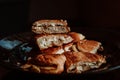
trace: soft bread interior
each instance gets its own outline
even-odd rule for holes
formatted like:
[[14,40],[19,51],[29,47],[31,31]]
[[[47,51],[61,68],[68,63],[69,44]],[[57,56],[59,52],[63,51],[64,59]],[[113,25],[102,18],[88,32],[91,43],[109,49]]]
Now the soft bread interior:
[[61,45],[69,43],[73,41],[73,38],[71,36],[64,34],[60,34],[56,35],[45,35],[38,37],[37,38],[37,45],[39,46],[40,50],[46,49],[50,47],[57,46],[63,46]]

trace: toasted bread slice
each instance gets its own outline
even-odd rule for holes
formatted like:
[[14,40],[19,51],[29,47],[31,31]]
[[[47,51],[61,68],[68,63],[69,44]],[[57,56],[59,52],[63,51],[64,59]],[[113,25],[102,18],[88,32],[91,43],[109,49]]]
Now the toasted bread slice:
[[52,47],[42,50],[41,49],[41,53],[46,54],[62,54],[67,51],[71,51],[71,48],[73,43],[69,43],[61,46],[53,47]]
[[66,59],[65,55],[61,54],[38,54],[37,56],[32,58],[33,59],[27,60],[29,61],[25,64],[21,66],[22,69],[26,71],[37,72],[38,73],[53,74],[59,74],[63,72],[64,70],[64,66]]
[[37,34],[47,34],[60,33],[66,33],[70,32],[70,27],[67,26],[67,21],[65,20],[39,20],[34,22],[32,27],[32,31]]
[[62,46],[63,44],[67,44],[73,41],[73,38],[70,36],[66,34],[52,34],[50,35],[38,35],[35,37],[36,39],[37,44],[41,51],[42,50],[52,47],[57,46]]
[[64,53],[64,50],[62,46],[58,46],[56,47],[52,47],[42,50],[41,49],[41,53],[46,54],[60,54]]
[[41,54],[37,56],[35,60],[36,60],[36,64],[35,65],[39,66],[40,70],[40,73],[55,74],[59,74],[63,72],[64,70],[64,66],[66,59],[66,57],[64,55],[60,54]]
[[85,71],[88,70],[96,68],[99,68],[102,64],[106,62],[105,59],[105,57],[101,56],[102,55],[88,53],[82,52],[67,52],[65,53],[64,53],[66,57],[66,61],[65,66],[66,64],[66,69],[67,73],[80,73]]
[[78,42],[77,43],[77,47],[79,51],[93,53],[93,54],[97,53],[97,50],[101,47],[101,43],[97,41],[93,40],[82,40]]

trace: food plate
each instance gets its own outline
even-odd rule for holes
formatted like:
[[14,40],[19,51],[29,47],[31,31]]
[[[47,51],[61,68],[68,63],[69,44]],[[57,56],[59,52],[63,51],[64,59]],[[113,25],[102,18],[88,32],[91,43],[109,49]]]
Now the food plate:
[[[22,33],[14,34],[10,36],[8,36],[0,40],[0,63],[1,65],[7,67],[5,68],[20,70],[24,72],[20,67],[21,65],[25,63],[30,54],[30,52],[35,52],[35,54],[38,50],[38,49],[34,42],[34,34],[31,32],[24,32]],[[104,29],[92,28],[94,29],[90,28],[77,27],[72,29],[72,27],[71,26],[71,30],[76,32],[81,33],[86,36],[87,39],[95,40],[101,42],[104,48],[104,51],[99,54],[106,56],[107,63],[101,66],[100,68],[87,71],[77,75],[87,74],[102,73],[118,69],[120,69],[120,38],[120,33]],[[62,75],[68,75],[68,73],[62,73],[64,74],[59,74]]]

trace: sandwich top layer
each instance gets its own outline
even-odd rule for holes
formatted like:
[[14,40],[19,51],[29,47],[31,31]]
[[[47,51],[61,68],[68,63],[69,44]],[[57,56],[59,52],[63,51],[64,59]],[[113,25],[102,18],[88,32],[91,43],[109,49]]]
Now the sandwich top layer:
[[65,20],[37,20],[39,21],[35,21],[33,24],[33,26],[41,27],[44,26],[42,27],[47,26],[67,26],[67,21]]
[[67,26],[67,21],[65,20],[40,20],[35,22],[34,22],[32,27],[32,31],[37,34],[45,34],[48,33],[46,34],[59,33],[68,33],[70,31],[70,27]]

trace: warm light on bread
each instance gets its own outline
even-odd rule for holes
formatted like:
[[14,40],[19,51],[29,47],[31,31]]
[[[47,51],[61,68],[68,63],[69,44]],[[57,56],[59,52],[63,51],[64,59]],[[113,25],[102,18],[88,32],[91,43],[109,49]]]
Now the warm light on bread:
[[35,21],[32,26],[32,31],[37,34],[47,34],[60,33],[66,33],[70,32],[70,27],[67,26],[67,21],[65,20],[37,20],[39,21]]
[[102,43],[98,41],[86,39],[86,36],[80,33],[76,32],[70,32],[70,27],[68,27],[68,24],[66,20],[49,20],[45,19],[47,20],[39,20],[34,22],[32,26],[32,32],[34,32],[34,41],[35,39],[34,45],[35,43],[38,48],[38,51],[36,52],[33,51],[31,54],[35,55],[33,56],[31,56],[24,65],[21,66],[21,68],[25,71],[30,71],[39,73],[52,74],[60,74],[64,72],[67,73],[81,73],[91,69],[95,69],[100,67],[102,64],[106,63],[106,58],[100,54],[99,55],[98,50],[102,51],[103,50]]

